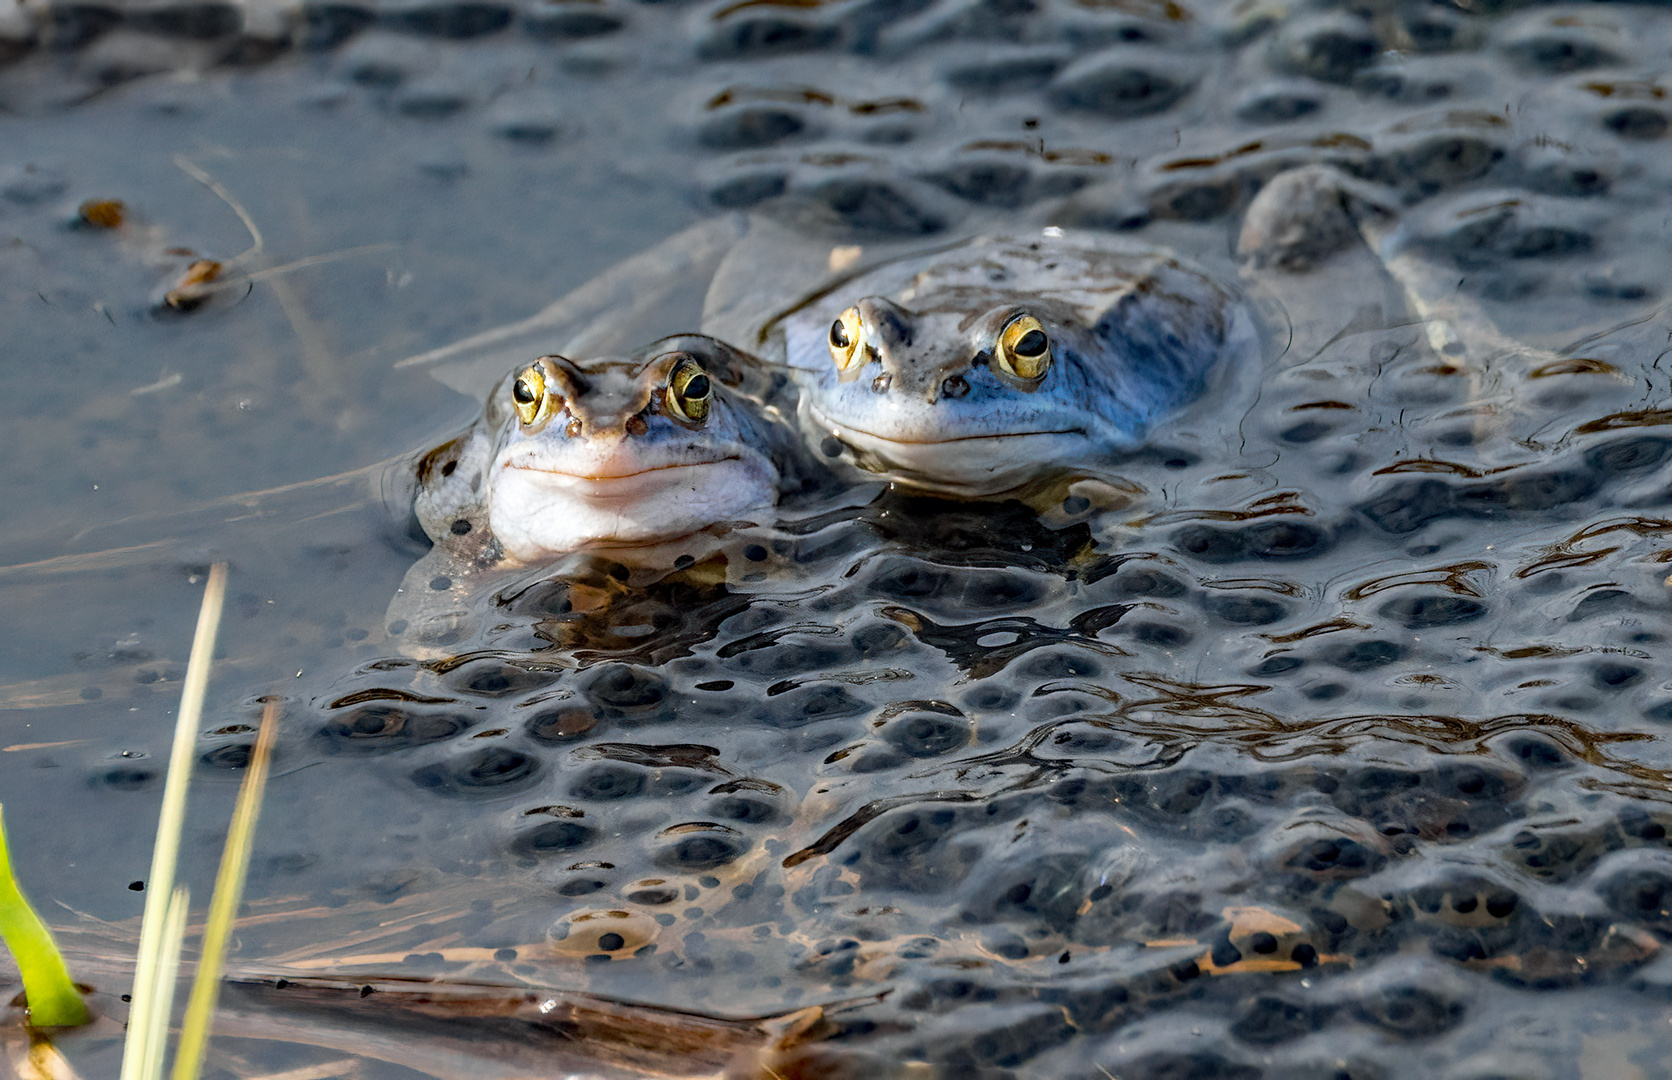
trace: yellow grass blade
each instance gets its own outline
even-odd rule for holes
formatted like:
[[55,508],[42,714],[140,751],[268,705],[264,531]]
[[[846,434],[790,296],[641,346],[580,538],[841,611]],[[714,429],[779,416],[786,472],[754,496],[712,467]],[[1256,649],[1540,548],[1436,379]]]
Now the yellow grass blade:
[[278,701],[270,698],[266,705],[256,743],[239,794],[218,874],[202,941],[201,957],[183,1021],[172,1073],[174,1080],[195,1080],[201,1070],[213,1014],[218,999],[223,965],[246,879],[255,828],[267,778],[272,749],[278,726]]
[[[211,568],[194,637],[177,718],[149,879],[124,1057],[120,1080],[139,1080],[160,1075],[164,1039],[166,1035],[174,984],[174,966],[163,964],[171,950],[177,964],[180,942],[177,935],[169,945],[165,927],[177,898],[174,883],[192,761],[225,592],[226,564],[218,563]],[[184,898],[180,897],[179,923],[183,930],[185,917]]]
[[[148,1015],[148,1028],[142,1033],[143,1045],[140,1067],[140,1080],[158,1080],[162,1077],[172,1005],[177,984],[178,969],[189,909],[189,890],[181,884],[173,889],[163,917],[157,963],[152,971],[149,984],[142,988],[136,985],[136,994],[141,988],[154,1004]],[[127,1068],[127,1054],[125,1049],[123,1065]]]

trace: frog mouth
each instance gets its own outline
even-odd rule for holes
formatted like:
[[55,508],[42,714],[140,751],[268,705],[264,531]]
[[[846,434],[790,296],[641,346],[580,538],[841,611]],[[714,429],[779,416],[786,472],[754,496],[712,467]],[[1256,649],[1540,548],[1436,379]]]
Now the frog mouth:
[[744,449],[699,460],[652,460],[605,455],[577,460],[551,460],[529,455],[500,462],[486,493],[489,525],[510,559],[531,562],[589,547],[647,546],[697,533],[773,503],[778,475],[768,462],[751,458]]
[[1042,474],[1074,463],[1087,456],[1087,431],[1077,427],[945,436],[941,438],[885,436],[830,420],[811,407],[808,416],[820,430],[847,446],[854,464],[863,469],[922,490],[958,497],[982,497],[1015,489]]
[[962,444],[991,444],[1006,440],[1034,438],[1085,438],[1087,433],[1083,428],[1075,427],[1004,432],[972,435],[951,435],[943,437],[904,437],[878,434],[831,419],[815,407],[809,406],[809,415],[819,430],[832,434],[839,440],[861,447],[890,446],[929,448]]
[[677,482],[675,476],[680,470],[703,469],[742,461],[737,454],[717,458],[616,470],[606,467],[586,472],[575,472],[525,463],[505,462],[504,469],[530,473],[548,480],[553,486],[581,490],[593,497],[632,497],[644,488]]

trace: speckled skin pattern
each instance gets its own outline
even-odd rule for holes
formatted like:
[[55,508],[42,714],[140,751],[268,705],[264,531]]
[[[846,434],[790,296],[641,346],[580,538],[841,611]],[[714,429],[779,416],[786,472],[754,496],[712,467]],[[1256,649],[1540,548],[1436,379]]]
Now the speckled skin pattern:
[[[1162,251],[1102,235],[1054,230],[1048,235],[991,237],[891,263],[830,288],[819,298],[781,320],[786,356],[802,391],[799,416],[810,439],[834,436],[878,472],[914,487],[961,495],[998,493],[1039,477],[1099,467],[1142,443],[1153,424],[1198,397],[1218,364],[1258,362],[1252,322],[1235,291]],[[1038,380],[1007,376],[992,357],[1005,323],[1028,314],[1038,319],[1049,342],[1051,364]],[[829,342],[832,322],[853,305],[862,313],[861,361],[845,371],[833,363]]]
[[[785,441],[768,430],[768,421],[726,387],[741,380],[731,371],[748,360],[721,343],[690,335],[655,343],[632,357],[572,361],[558,356],[540,359],[544,391],[559,402],[533,424],[521,422],[512,402],[513,385],[523,369],[508,374],[488,396],[483,415],[471,431],[423,464],[414,509],[427,534],[441,544],[484,528],[508,559],[528,565],[587,547],[627,547],[677,539],[713,525],[769,512],[778,497],[778,467],[773,458]],[[708,382],[710,402],[700,423],[674,415],[667,403],[669,376],[678,364],[696,362]]]

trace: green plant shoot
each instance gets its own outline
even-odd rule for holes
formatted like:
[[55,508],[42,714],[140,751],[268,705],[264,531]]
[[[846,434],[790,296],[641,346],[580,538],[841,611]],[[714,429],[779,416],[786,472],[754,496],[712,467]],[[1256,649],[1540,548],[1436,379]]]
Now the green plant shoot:
[[3,821],[0,816],[0,933],[17,963],[27,996],[31,1024],[38,1027],[77,1026],[87,1023],[91,1018],[89,1011],[71,980],[65,963],[49,931],[30,906],[12,875]]

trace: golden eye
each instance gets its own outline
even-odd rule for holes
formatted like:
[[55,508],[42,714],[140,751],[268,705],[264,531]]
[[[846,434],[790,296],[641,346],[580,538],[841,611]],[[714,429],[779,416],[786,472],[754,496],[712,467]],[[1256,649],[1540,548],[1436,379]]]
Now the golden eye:
[[712,382],[699,363],[689,357],[677,361],[668,378],[665,400],[669,412],[679,421],[699,425],[705,422],[709,414],[712,400]]
[[997,341],[996,360],[1002,372],[1020,380],[1033,381],[1042,378],[1049,368],[1052,358],[1049,340],[1039,320],[1030,315],[1023,314],[1015,317],[1001,330]]
[[832,358],[839,370],[847,371],[861,354],[859,347],[864,326],[857,307],[850,307],[831,325],[829,333],[829,346]]
[[532,426],[544,411],[547,395],[546,376],[540,364],[534,364],[525,369],[514,381],[511,392],[512,401],[523,426]]

